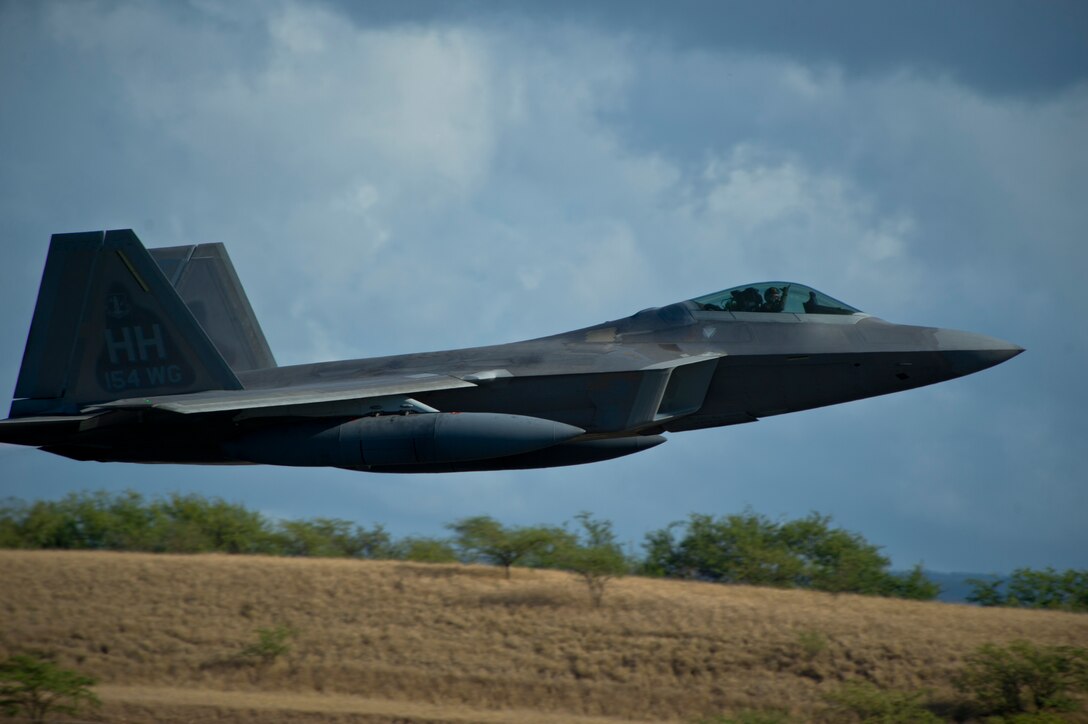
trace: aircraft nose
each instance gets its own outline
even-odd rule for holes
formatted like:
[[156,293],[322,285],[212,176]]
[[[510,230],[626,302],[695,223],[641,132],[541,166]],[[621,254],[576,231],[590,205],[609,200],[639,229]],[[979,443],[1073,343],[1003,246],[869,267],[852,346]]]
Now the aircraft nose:
[[939,349],[942,355],[957,374],[966,375],[994,366],[1008,360],[1024,351],[1020,346],[1003,340],[983,335],[955,330],[939,329],[936,333]]

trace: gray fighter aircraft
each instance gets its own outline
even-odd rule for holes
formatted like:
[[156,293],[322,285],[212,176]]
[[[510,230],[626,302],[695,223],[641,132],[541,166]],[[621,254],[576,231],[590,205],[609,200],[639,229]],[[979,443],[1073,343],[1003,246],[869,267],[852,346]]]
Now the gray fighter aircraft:
[[489,347],[278,367],[222,244],[146,249],[130,229],[53,235],[9,417],[0,421],[0,442],[28,445],[78,460],[174,463],[327,466],[373,472],[435,472],[549,467],[602,461],[648,449],[665,441],[664,433],[753,422],[760,418],[905,390],[970,374],[1003,362],[1023,351],[1017,345],[972,333],[887,323],[801,284],[781,282],[750,284],[640,312],[628,317],[549,337]]

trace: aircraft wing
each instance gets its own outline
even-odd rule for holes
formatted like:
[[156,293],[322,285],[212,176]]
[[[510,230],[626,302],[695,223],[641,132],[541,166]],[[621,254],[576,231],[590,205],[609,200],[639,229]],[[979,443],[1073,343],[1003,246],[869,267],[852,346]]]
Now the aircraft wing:
[[374,377],[277,388],[209,391],[186,394],[122,399],[89,407],[85,411],[156,409],[185,415],[218,412],[241,412],[253,416],[274,415],[281,408],[291,408],[295,414],[301,408],[312,408],[311,414],[333,414],[346,403],[352,403],[356,408],[388,409],[391,402],[397,405],[409,401],[418,412],[424,406],[410,399],[413,394],[430,391],[474,387],[475,383],[443,375],[431,374]]
[[[81,413],[152,410],[183,415],[232,413],[237,420],[288,415],[301,417],[360,416],[375,412],[437,412],[433,408],[413,399],[414,395],[433,391],[475,387],[488,382],[488,378],[473,379],[433,373],[406,375],[387,375],[318,382],[283,387],[204,391],[174,395],[141,396],[94,404],[81,409]],[[637,381],[632,385],[606,385],[591,392],[596,411],[594,419],[596,428],[609,431],[632,430],[665,423],[693,412],[702,405],[720,353],[712,352],[653,364],[636,371]]]

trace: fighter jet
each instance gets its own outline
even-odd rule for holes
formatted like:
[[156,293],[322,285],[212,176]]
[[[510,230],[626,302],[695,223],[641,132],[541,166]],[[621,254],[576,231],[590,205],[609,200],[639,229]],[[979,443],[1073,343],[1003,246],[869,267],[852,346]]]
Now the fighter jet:
[[632,316],[542,338],[493,346],[281,367],[275,361],[224,247],[217,243],[146,250],[131,229],[53,235],[8,419],[0,420],[0,442],[26,445],[78,460],[161,463],[329,466],[361,471],[411,473],[537,468],[598,462],[646,450],[664,442],[667,433],[753,422],[761,418],[906,390],[974,373],[1019,355],[1022,347],[979,334],[885,322],[802,284],[776,281],[748,284],[642,311]]

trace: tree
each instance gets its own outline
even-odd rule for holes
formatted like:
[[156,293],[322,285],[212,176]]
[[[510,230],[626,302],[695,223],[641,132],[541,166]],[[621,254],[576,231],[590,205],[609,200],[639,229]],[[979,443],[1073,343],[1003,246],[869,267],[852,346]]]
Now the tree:
[[449,542],[441,539],[425,537],[407,537],[400,540],[394,547],[393,557],[397,559],[414,562],[429,563],[452,563],[458,560],[455,550]]
[[361,557],[366,553],[377,553],[382,546],[383,535],[387,546],[389,537],[379,528],[372,533],[364,530],[347,520],[327,518],[315,518],[310,520],[284,521],[280,523],[278,536],[285,554],[295,556],[322,557]]
[[889,575],[886,581],[884,590],[879,594],[885,596],[916,600],[933,600],[941,593],[940,585],[927,578],[924,574],[922,564],[916,564],[908,574]]
[[274,553],[268,521],[258,513],[216,498],[209,500],[196,495],[172,495],[165,499],[147,501],[137,492],[111,493],[100,491],[95,493],[72,493],[57,501],[39,501],[32,504],[6,505],[0,512],[0,542],[9,547],[114,550],[191,553],[215,551],[233,553]]
[[455,533],[454,542],[467,560],[483,560],[503,567],[508,580],[511,576],[511,567],[555,542],[557,534],[556,529],[541,526],[535,527],[505,527],[490,516],[477,516],[460,520],[446,526]]
[[1000,589],[1004,582],[1002,579],[996,579],[989,581],[982,579],[970,578],[965,581],[973,587],[972,592],[966,596],[966,601],[985,607],[1002,606],[1005,602],[1005,598]]
[[586,511],[574,516],[581,526],[579,533],[568,538],[556,555],[561,568],[571,571],[578,575],[586,584],[593,606],[597,608],[601,606],[606,586],[609,581],[626,573],[630,566],[620,546],[616,541],[611,522],[596,520]]
[[[648,569],[662,571],[665,576],[729,583],[746,583],[756,585],[792,586],[802,571],[801,562],[777,536],[777,525],[762,516],[748,512],[716,519],[706,514],[692,514],[686,524],[675,523],[662,531],[651,532],[647,537]],[[673,530],[685,525],[684,535],[678,540],[674,537]]]
[[390,535],[381,524],[375,524],[370,530],[360,526],[356,526],[352,541],[353,549],[353,556],[371,560],[392,558],[394,550],[394,545]]
[[1024,568],[1016,569],[1007,580],[967,579],[974,589],[966,599],[982,606],[1001,606],[1054,609],[1084,612],[1088,610],[1088,570],[1069,569],[1062,572],[1049,567],[1043,570]]
[[831,526],[831,518],[814,512],[804,518],[783,523],[779,526],[776,536],[788,550],[800,558],[803,572],[796,585],[831,592],[849,592],[873,595],[892,595],[910,593],[910,597],[925,597],[923,587],[917,584],[925,580],[919,565],[911,576],[903,580],[891,574],[886,570],[890,563],[888,558],[880,554],[879,547],[868,542],[861,535]]
[[24,715],[33,722],[43,722],[49,713],[77,714],[83,706],[100,706],[99,698],[89,689],[96,683],[94,679],[69,670],[61,669],[51,662],[30,655],[15,655],[0,663],[0,710],[10,716]]
[[236,553],[279,553],[272,532],[272,527],[264,516],[239,504],[229,503],[219,498],[206,499],[198,495],[183,495],[175,493],[164,500],[153,501],[148,507],[152,517],[153,532],[151,545],[135,548],[141,550],[187,553],[211,552]]
[[1007,593],[1005,605],[1032,608],[1060,609],[1078,611],[1088,611],[1088,570],[1078,570],[1070,569],[1062,573],[1048,566],[1044,571],[1024,568],[1014,570],[1007,584]]
[[804,588],[833,592],[847,592],[921,599],[933,599],[940,589],[924,577],[920,565],[903,577],[888,572],[889,560],[859,534],[831,527],[831,518],[814,513],[794,521],[776,522],[750,511],[716,518],[702,514],[692,514],[686,523],[676,523],[646,536],[647,557],[642,569],[649,574],[727,583]]

